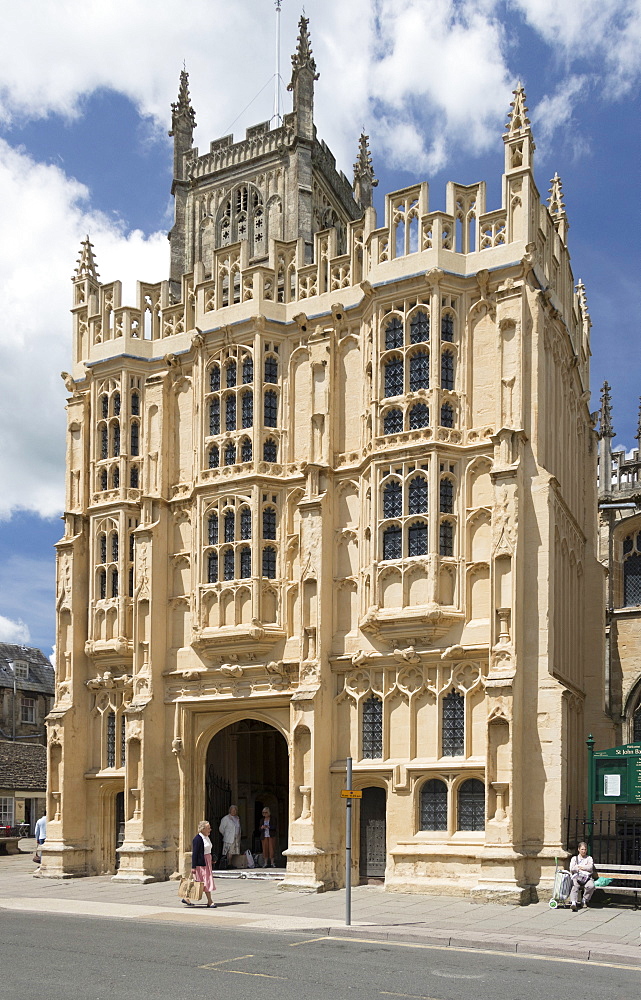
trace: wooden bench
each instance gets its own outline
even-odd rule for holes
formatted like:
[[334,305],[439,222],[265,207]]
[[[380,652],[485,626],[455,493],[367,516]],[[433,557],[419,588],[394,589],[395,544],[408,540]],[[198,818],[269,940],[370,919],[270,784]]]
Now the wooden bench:
[[638,907],[638,895],[641,891],[641,865],[630,865],[596,864],[598,878],[610,878],[618,882],[629,883],[616,885],[596,886],[604,892],[617,894],[634,892],[635,901],[635,911]]

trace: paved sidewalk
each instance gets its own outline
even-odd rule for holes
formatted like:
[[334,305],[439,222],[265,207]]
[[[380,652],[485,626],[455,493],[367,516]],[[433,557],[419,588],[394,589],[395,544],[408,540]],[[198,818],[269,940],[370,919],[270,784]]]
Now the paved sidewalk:
[[275,882],[218,878],[215,898],[217,909],[187,908],[178,902],[176,881],[143,885],[114,882],[107,876],[63,880],[35,879],[31,853],[0,858],[0,909],[137,919],[205,923],[218,927],[244,927],[263,931],[280,930],[421,945],[492,950],[641,966],[641,911],[629,906],[596,907],[574,913],[568,909],[551,909],[545,902],[524,907],[473,903],[455,897],[389,893],[379,886],[357,886],[352,891],[352,926],[345,927],[345,890],[316,895],[303,892],[280,892]]

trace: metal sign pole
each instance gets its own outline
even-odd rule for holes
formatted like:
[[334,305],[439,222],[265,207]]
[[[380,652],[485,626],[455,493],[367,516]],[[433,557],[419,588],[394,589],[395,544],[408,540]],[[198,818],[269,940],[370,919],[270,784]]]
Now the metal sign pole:
[[587,837],[589,853],[591,854],[592,849],[594,811],[595,783],[595,776],[594,753],[595,741],[591,733],[589,735],[586,743],[588,751],[588,785],[587,808],[588,831]]
[[[346,798],[346,877],[345,879],[346,889],[345,925],[351,925],[351,858],[352,836],[352,798]],[[346,783],[346,790],[352,791],[352,758],[347,756],[346,763],[347,768]]]

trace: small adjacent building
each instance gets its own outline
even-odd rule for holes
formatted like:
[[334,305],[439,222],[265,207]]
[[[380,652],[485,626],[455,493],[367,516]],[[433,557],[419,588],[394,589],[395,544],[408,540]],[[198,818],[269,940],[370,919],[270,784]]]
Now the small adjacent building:
[[0,827],[14,828],[24,824],[29,827],[29,835],[33,835],[36,821],[45,813],[46,801],[47,755],[46,747],[41,744],[14,741],[0,740]]
[[49,660],[40,649],[16,644],[0,643],[0,739],[37,742],[45,745],[45,719],[54,702],[54,668]]

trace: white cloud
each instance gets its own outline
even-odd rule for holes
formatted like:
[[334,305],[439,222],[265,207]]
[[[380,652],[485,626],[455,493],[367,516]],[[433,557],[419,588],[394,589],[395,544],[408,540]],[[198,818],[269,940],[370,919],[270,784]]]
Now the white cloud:
[[28,627],[22,620],[14,621],[4,616],[0,615],[0,642],[12,644],[28,644],[30,640],[30,635]]

